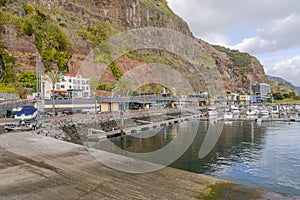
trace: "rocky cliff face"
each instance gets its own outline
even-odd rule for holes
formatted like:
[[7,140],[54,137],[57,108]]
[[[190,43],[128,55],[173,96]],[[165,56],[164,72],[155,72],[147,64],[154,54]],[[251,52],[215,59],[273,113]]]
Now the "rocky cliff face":
[[[85,57],[94,47],[114,34],[134,28],[149,27],[160,27],[175,30],[191,37],[193,36],[187,24],[170,10],[165,0],[93,0],[89,1],[81,0],[56,0],[52,1],[40,0],[11,0],[6,6],[2,7],[0,14],[1,35],[5,50],[9,55],[13,55],[16,64],[21,66],[15,71],[20,74],[24,71],[28,71],[35,72],[35,54],[36,48],[40,52],[48,69],[55,68],[59,68],[72,73],[76,73],[80,67]],[[220,47],[214,47],[203,41],[199,41],[207,55],[211,57],[220,71],[224,82],[226,91],[231,92],[246,92],[249,88],[249,78],[253,82],[268,82],[263,68],[257,59],[252,56]],[[116,71],[123,74],[137,66],[144,64],[147,69],[151,70],[144,56],[124,56],[116,60],[114,69],[110,65],[101,78],[106,84],[111,85],[114,83],[116,76]],[[180,67],[175,64],[184,66],[181,71],[189,75],[192,85],[199,91],[203,90],[203,84],[202,80],[198,79],[189,65],[183,61],[170,63],[177,69]],[[150,53],[154,55],[177,60],[177,56],[162,52]]]

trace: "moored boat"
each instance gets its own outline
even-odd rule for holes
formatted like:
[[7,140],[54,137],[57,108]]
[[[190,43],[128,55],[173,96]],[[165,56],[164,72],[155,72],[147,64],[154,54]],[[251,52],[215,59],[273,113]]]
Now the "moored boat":
[[272,105],[271,111],[270,114],[279,114],[279,105]]
[[259,111],[259,115],[264,116],[268,116],[270,113],[266,107],[261,107]]
[[207,113],[209,118],[217,118],[219,114],[215,106],[211,106],[207,108]]
[[240,114],[240,109],[236,106],[231,106],[231,110],[232,114],[236,115],[234,114]]
[[247,116],[254,116],[259,114],[259,110],[253,107],[252,107],[248,108],[248,109],[246,113]]

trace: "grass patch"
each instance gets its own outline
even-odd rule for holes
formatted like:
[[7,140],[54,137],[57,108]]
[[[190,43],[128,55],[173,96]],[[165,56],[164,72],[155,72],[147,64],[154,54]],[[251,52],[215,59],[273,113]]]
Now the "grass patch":
[[198,198],[198,199],[205,200],[221,200],[225,199],[230,200],[251,199],[256,199],[260,197],[262,193],[262,190],[241,185],[233,183],[227,182],[223,183],[220,183],[213,185],[208,186],[211,192],[207,195],[200,194]]
[[0,83],[0,92],[12,93],[16,93],[16,90],[13,88],[8,87],[2,83]]
[[278,100],[274,100],[273,102],[278,104],[282,104],[289,103],[289,104],[300,103],[300,100],[297,100],[293,98],[286,98],[288,99]]

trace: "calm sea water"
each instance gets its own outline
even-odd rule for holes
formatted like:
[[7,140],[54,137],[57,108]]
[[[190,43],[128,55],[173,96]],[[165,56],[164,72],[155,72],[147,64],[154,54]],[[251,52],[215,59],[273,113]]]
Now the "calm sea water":
[[[125,140],[115,139],[111,140],[114,144],[128,151],[135,152],[150,152],[159,149],[168,144],[175,138],[181,137],[183,138],[192,131],[196,131],[197,133],[189,149],[177,160],[170,165],[172,167],[219,178],[250,186],[261,188],[271,191],[293,195],[300,196],[300,123],[290,123],[284,122],[268,123],[246,122],[210,123],[192,121],[143,132],[137,134],[145,138],[139,138],[132,136],[126,136]],[[91,146],[109,151],[111,150],[105,146],[105,142],[89,143],[90,147]],[[199,151],[204,148],[209,153],[205,156],[199,156]],[[213,138],[217,138],[214,145],[206,145]],[[222,130],[219,135],[214,131],[218,130]]]

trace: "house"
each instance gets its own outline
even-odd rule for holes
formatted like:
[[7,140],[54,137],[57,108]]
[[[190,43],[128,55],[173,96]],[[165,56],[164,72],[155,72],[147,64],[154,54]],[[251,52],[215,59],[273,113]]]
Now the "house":
[[[54,92],[55,98],[60,99],[60,98],[64,99],[69,98],[76,98],[74,99],[83,98],[90,98],[90,80],[89,78],[85,78],[80,75],[70,74],[64,74],[61,79],[55,86]],[[47,81],[45,81],[45,99],[50,99],[52,96],[52,84]]]
[[250,99],[251,99],[250,95],[247,95],[243,94],[239,96],[239,103],[242,104],[249,104],[250,103]]

